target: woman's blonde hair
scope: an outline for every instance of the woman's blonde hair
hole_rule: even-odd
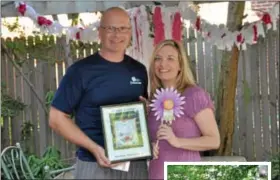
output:
[[[195,85],[195,82],[194,77],[192,71],[190,67],[189,59],[188,59],[184,48],[182,44],[173,40],[165,40],[161,42],[154,48],[154,50],[152,56],[150,60],[149,74],[150,82],[150,98],[153,98],[154,92],[155,94],[157,88],[162,88],[163,86],[159,78],[156,76],[155,71],[155,57],[160,49],[165,46],[170,46],[175,48],[178,52],[178,58],[180,70],[176,79],[176,87],[175,87],[180,93],[184,91],[187,87]]]

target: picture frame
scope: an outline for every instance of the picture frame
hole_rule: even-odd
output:
[[[147,122],[147,118],[146,105],[142,102],[134,102],[132,103],[126,103],[122,104],[101,106],[101,118],[103,129],[104,138],[105,146],[105,152],[106,156],[110,161],[111,163],[115,163],[143,159],[152,159],[152,151],[150,139],[148,131]]]

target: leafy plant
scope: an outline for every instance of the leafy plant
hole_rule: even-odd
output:
[[[43,179],[45,177],[44,168],[47,164],[48,167],[49,165],[50,171],[57,170],[70,166],[62,162],[61,157],[60,151],[55,148],[56,147],[51,146],[47,148],[45,153],[43,154],[42,158],[40,158],[35,155],[30,155],[28,158],[28,162],[30,166],[32,172],[35,178]]]
[[[275,179],[280,176],[280,152],[279,152],[274,155],[272,155],[271,160],[272,170],[271,170],[272,172],[271,173],[272,179]]]
[[[47,107],[48,108],[49,108],[53,99],[55,94],[54,91],[48,91],[46,94],[45,99],[45,103]]]
[[[1,82],[1,116],[4,117],[14,117],[18,115],[20,111],[21,111],[27,106],[19,100],[17,99],[15,99],[9,95],[7,93],[5,90],[5,83]]]

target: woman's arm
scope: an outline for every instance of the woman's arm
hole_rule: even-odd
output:
[[[181,138],[177,137],[177,142],[176,144],[177,148],[181,148],[189,150],[200,151],[204,151],[214,149],[218,149],[220,145],[220,136],[219,132],[215,118],[213,111],[209,108],[207,108],[202,110],[196,115],[195,115],[194,119],[198,126],[202,134],[202,136],[201,137],[187,138]]]
[[[160,140],[167,140],[171,146],[188,150],[199,151],[203,151],[207,150],[216,149],[219,147],[220,143],[220,137],[217,125],[214,116],[212,109],[208,108],[202,110],[196,115],[195,115],[194,119],[199,127],[200,131],[202,132],[202,136],[198,137],[190,138],[180,138],[175,135],[171,127],[165,124],[161,125],[157,133],[157,138]]]

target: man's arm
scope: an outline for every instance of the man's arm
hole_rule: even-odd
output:
[[[70,118],[70,116],[59,110],[53,107],[50,108],[49,119],[49,125],[54,131],[62,136],[67,140],[79,146],[89,150],[92,150],[96,148],[97,144],[91,140],[88,136],[83,133],[80,129]]]
[[[86,134],[82,132],[78,126],[68,117],[70,116],[66,114],[61,111],[60,111],[53,107],[50,108],[49,119],[49,125],[54,131],[62,136],[67,140],[73,143],[90,151],[95,157],[100,165],[104,167],[111,167],[109,160],[105,157],[104,149],[89,138]]]

